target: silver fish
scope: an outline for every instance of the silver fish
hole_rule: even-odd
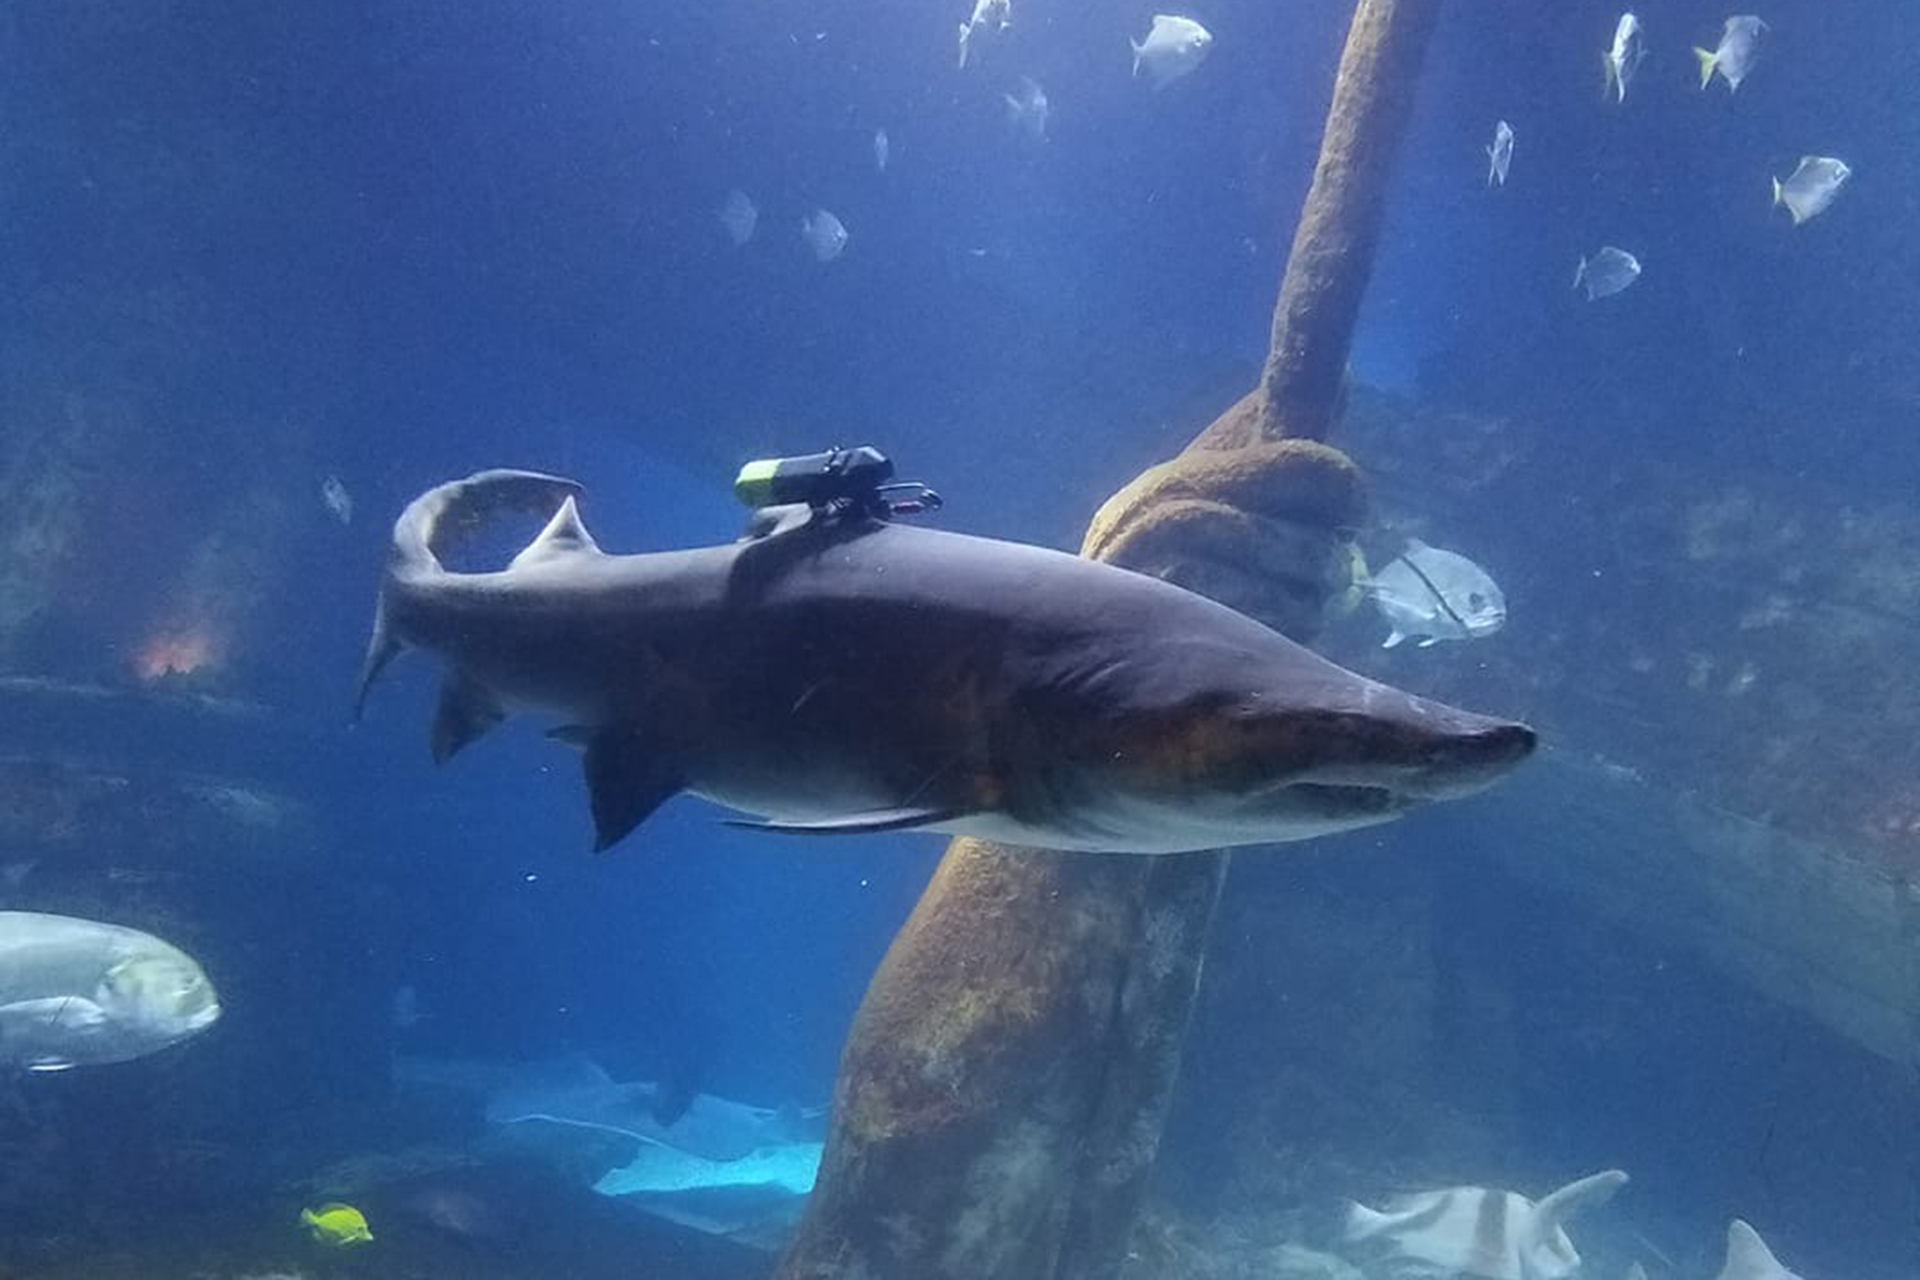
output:
[[[813,212],[802,218],[800,229],[802,238],[819,262],[832,262],[842,253],[849,239],[849,233],[843,223],[832,213],[822,208],[816,208]]]
[[[350,524],[353,513],[353,500],[343,481],[336,475],[331,474],[325,477],[320,487],[320,494],[323,504],[331,515],[344,526]]]
[[[1617,101],[1623,102],[1629,84],[1647,53],[1642,29],[1636,14],[1625,12],[1618,21],[1612,45],[1603,55],[1607,88],[1615,92]]]
[[[1852,174],[1851,168],[1839,159],[1829,157],[1803,156],[1792,174],[1784,180],[1773,179],[1773,205],[1787,207],[1795,226],[1799,225],[1822,213],[1830,206]]]
[[[1762,35],[1770,29],[1762,19],[1753,15],[1734,15],[1725,20],[1722,36],[1714,50],[1708,50],[1696,46],[1693,51],[1700,64],[1700,89],[1706,89],[1717,71],[1728,83],[1730,92],[1736,91],[1757,62]]]
[[[1641,264],[1633,254],[1612,246],[1603,246],[1590,258],[1582,257],[1574,279],[1574,288],[1584,290],[1589,301],[1619,293],[1634,283],[1642,272]]]
[[[884,173],[887,169],[890,158],[890,142],[886,129],[876,129],[872,141],[872,149],[877,171]]]
[[[970,20],[960,23],[958,37],[959,67],[964,70],[971,60],[977,61],[981,51],[1000,36],[1011,24],[1011,0],[977,0]]]
[[[1050,104],[1044,89],[1030,77],[1022,76],[1018,93],[1003,95],[1007,106],[1009,123],[1014,129],[1034,142],[1045,141]]]
[[[0,912],[0,1066],[47,1073],[77,1066],[121,1062],[148,1055],[207,1029],[221,1013],[216,993],[198,963],[177,948],[149,934],[121,926],[36,912]]]
[[[1151,27],[1144,40],[1132,43],[1134,57],[1133,72],[1136,77],[1144,70],[1154,89],[1158,90],[1192,72],[1206,57],[1213,41],[1213,35],[1197,21],[1181,16],[1158,14],[1153,17]]]
[[[1364,591],[1392,629],[1383,647],[1392,648],[1411,637],[1423,648],[1443,640],[1461,640],[1491,635],[1507,621],[1504,594],[1482,567],[1464,556],[1427,545],[1419,539],[1410,539],[1405,550],[1365,584]]]
[[[1622,1170],[1607,1170],[1566,1185],[1537,1202],[1512,1191],[1473,1186],[1456,1187],[1404,1196],[1378,1211],[1355,1203],[1349,1205],[1345,1231],[1346,1244],[1388,1253],[1395,1261],[1411,1263],[1423,1271],[1476,1276],[1489,1280],[1568,1280],[1579,1271],[1581,1259],[1563,1226],[1577,1212],[1606,1202],[1629,1178]]]
[[[757,225],[758,211],[752,200],[740,189],[732,189],[716,212],[716,216],[736,247],[744,245],[752,239]]]
[[[1487,182],[1489,186],[1505,184],[1508,174],[1514,142],[1514,132],[1506,120],[1499,120],[1496,125],[1493,143],[1486,149],[1490,160],[1490,164]]]

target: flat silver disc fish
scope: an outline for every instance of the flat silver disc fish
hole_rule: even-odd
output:
[[[1774,205],[1787,207],[1795,226],[1803,224],[1828,209],[1852,175],[1850,167],[1843,161],[1833,157],[1804,156],[1788,179],[1773,181]]]
[[[1620,293],[1633,284],[1641,274],[1641,264],[1633,254],[1612,246],[1604,246],[1590,257],[1581,259],[1574,278],[1574,288],[1583,290],[1590,301]]]

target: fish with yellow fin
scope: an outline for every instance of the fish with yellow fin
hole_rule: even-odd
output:
[[[374,1238],[364,1214],[357,1208],[343,1203],[328,1202],[315,1209],[303,1209],[299,1220],[308,1230],[315,1241],[323,1245],[336,1248],[371,1242]]]

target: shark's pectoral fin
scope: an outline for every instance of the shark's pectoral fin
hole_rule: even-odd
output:
[[[594,852],[604,851],[625,837],[663,803],[685,788],[685,779],[679,762],[626,726],[616,726],[600,730],[585,746],[584,766],[595,830]]]
[[[505,714],[496,696],[482,685],[468,677],[456,673],[448,676],[443,685],[431,729],[430,741],[432,757],[436,765],[442,764],[503,720]]]
[[[923,828],[955,820],[966,815],[962,810],[915,807],[865,811],[833,818],[791,822],[775,820],[760,821],[728,818],[726,825],[761,831],[789,834],[862,834]]]

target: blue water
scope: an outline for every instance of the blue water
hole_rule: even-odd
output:
[[[64,1151],[16,1200],[35,1242],[7,1265],[52,1266],[140,1232],[143,1206],[203,1238],[298,1207],[290,1185],[326,1163],[435,1134],[390,1093],[393,1057],[502,1061],[589,1057],[626,1080],[689,1071],[703,1091],[771,1106],[826,1104],[842,1039],[870,974],[941,853],[939,838],[902,835],[797,845],[722,828],[704,803],[683,798],[598,858],[572,754],[515,722],[440,771],[426,761],[430,662],[404,659],[355,727],[346,720],[393,514],[424,487],[490,465],[534,466],[583,480],[588,523],[609,551],[700,545],[737,536],[731,476],[746,457],[873,441],[948,498],[941,526],[1072,548],[1099,501],[1183,443],[1252,382],[1350,10],[1329,0],[1221,0],[1188,8],[1217,38],[1197,73],[1156,95],[1126,74],[1152,5],[1015,0],[1015,34],[983,67],[954,70],[955,6],[835,0],[804,4],[416,3],[287,6],[106,1],[12,5],[0,18],[0,485],[9,502],[74,509],[51,607],[6,630],[6,671],[135,693],[87,749],[126,762],[228,773],[304,803],[309,833],[285,859],[206,858],[117,881],[118,851],[36,866],[0,903],[164,925],[208,965],[228,1009],[217,1031],[154,1062],[25,1083]],[[1683,491],[1725,469],[1871,506],[1911,505],[1920,265],[1920,25],[1900,0],[1770,0],[1766,59],[1738,93],[1697,89],[1689,44],[1712,42],[1724,12],[1699,2],[1647,7],[1651,55],[1622,105],[1602,100],[1600,60],[1617,8],[1455,0],[1431,46],[1352,365],[1358,386],[1428,410],[1508,420],[1566,485],[1496,509],[1428,494],[1541,617],[1610,615],[1616,601],[1574,577],[1558,514],[1615,500],[1644,471]],[[1497,1112],[1498,1149],[1423,1160],[1408,1176],[1551,1185],[1620,1162],[1648,1189],[1597,1227],[1611,1280],[1636,1253],[1630,1222],[1675,1259],[1653,1277],[1713,1275],[1725,1218],[1747,1213],[1806,1280],[1920,1275],[1920,1093],[1912,1076],[1682,954],[1600,966],[1647,943],[1498,873],[1443,874],[1474,836],[1476,808],[1310,853],[1237,866],[1169,1153],[1169,1196],[1199,1218],[1239,1200],[1212,1186],[1277,1057],[1312,1049],[1244,1041],[1279,981],[1260,968],[1260,908],[1308,882],[1334,902],[1387,886],[1442,905],[1456,986],[1543,987],[1506,1050],[1480,1039],[1473,1001],[1450,1010],[1432,1089]],[[225,619],[219,659],[186,679],[142,684],[141,646],[181,616]],[[1856,176],[1828,214],[1795,229],[1767,195],[1807,152],[1845,157]],[[1589,304],[1569,287],[1579,258],[1610,242],[1635,252],[1645,273],[1627,293]],[[1053,104],[1044,145],[1011,136],[1001,100],[1026,73]],[[164,701],[178,693],[241,698],[265,716],[218,729]],[[797,227],[823,205],[852,233],[840,260],[813,261]],[[71,727],[56,718],[7,727],[9,753],[60,752]],[[1487,191],[1483,150],[1499,117],[1518,135],[1509,184]],[[754,240],[732,246],[714,213],[736,186],[759,206]],[[1548,661],[1544,624],[1494,639],[1514,668]],[[220,1174],[183,1193],[179,1162],[206,1148]],[[1490,712],[1541,713],[1538,691],[1493,690]],[[333,474],[355,503],[343,527],[318,497]],[[1646,620],[1607,616],[1626,649]],[[1480,1093],[1495,1060],[1513,1087]],[[1635,1047],[1581,1038],[1604,1024]],[[418,1020],[391,1017],[404,987]]]

